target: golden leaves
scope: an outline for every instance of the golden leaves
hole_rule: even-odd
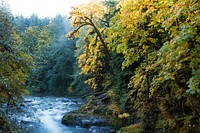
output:
[[[97,89],[98,85],[96,82],[96,79],[95,78],[91,78],[85,81],[85,83],[89,85],[90,85],[91,88],[96,89]]]
[[[72,11],[70,13],[70,17],[72,21],[71,26],[74,27],[77,25],[75,24],[80,24],[82,22],[87,22],[89,21],[88,18],[90,19],[97,18],[101,18],[105,11],[105,7],[104,7],[102,2],[95,0],[90,1],[88,4],[82,4],[78,6],[72,8]]]
[[[79,56],[78,60],[79,66],[81,69],[81,74],[92,75],[85,83],[89,84],[92,88],[96,89],[99,83],[98,84],[100,78],[102,78],[105,67],[105,61],[108,56],[108,51],[106,43],[104,41],[103,33],[106,23],[105,25],[106,21],[102,19],[106,9],[106,8],[101,1],[93,0],[88,3],[89,4],[84,4],[74,7],[70,14],[71,16],[70,18],[72,19],[71,24],[74,29],[70,32],[69,32],[67,36],[70,37],[74,36],[74,37],[78,38],[84,32],[80,29],[84,29],[85,34],[83,36],[84,45],[83,48],[83,53]]]
[[[128,113],[122,113],[124,114],[119,114],[118,117],[122,119],[126,119],[130,117],[130,114]]]

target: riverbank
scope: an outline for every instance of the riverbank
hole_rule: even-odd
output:
[[[6,112],[2,109],[0,107],[0,133],[6,133],[15,131],[15,133],[22,133],[22,131],[23,129],[18,126],[16,122],[17,121],[14,121],[10,119],[9,118],[6,114]]]
[[[16,123],[7,122],[6,126],[1,128],[2,133],[7,132],[14,131],[17,133],[45,133],[43,132],[52,133],[113,133],[123,127],[128,123],[127,119],[121,119],[115,116],[114,117],[105,104],[101,103],[91,102],[89,101],[85,102],[84,100],[75,98],[56,97],[48,96],[41,97],[35,96],[28,96],[24,98],[24,102],[20,103],[17,107],[8,109],[7,115],[10,119],[10,121],[14,121]],[[10,126],[12,127],[5,127]]]

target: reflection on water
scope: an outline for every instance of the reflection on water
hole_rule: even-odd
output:
[[[14,110],[16,112],[9,112],[12,117],[13,118],[17,119],[21,126],[22,126],[28,130],[25,132],[32,133],[88,133],[90,132],[86,129],[78,127],[69,127],[62,124],[61,125],[61,120],[64,114],[64,113],[69,112],[75,110],[77,110],[82,103],[80,99],[57,98],[53,97],[38,97],[28,96],[30,97],[26,97],[24,103],[23,103],[18,111]]]

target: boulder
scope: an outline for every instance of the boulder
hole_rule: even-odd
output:
[[[87,114],[71,113],[66,113],[63,118],[62,120],[62,124],[69,126],[80,126],[86,128],[88,128],[92,126],[107,126],[109,124],[108,120],[94,116],[89,115]]]
[[[62,124],[69,126],[80,126],[84,128],[88,128],[89,131],[93,133],[113,133],[116,131],[114,130],[110,127],[110,121],[106,119],[96,116],[94,116],[87,114],[82,114],[78,112],[69,112],[71,113],[66,113],[63,118],[62,120]]]

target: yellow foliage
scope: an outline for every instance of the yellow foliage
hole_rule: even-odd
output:
[[[124,114],[119,114],[118,117],[122,119],[124,119],[125,117],[125,119],[130,117],[130,114],[128,113],[122,113]]]
[[[71,15],[71,19],[72,21],[71,26],[74,27],[77,25],[75,24],[81,23],[82,20],[86,20],[88,18],[86,17],[93,18],[101,18],[101,17],[105,11],[105,9],[102,2],[98,0],[91,0],[90,2],[86,4],[82,4],[75,7],[73,9],[70,14]]]
[[[91,78],[87,80],[84,82],[92,87],[90,88],[97,89],[96,79],[95,78]]]

